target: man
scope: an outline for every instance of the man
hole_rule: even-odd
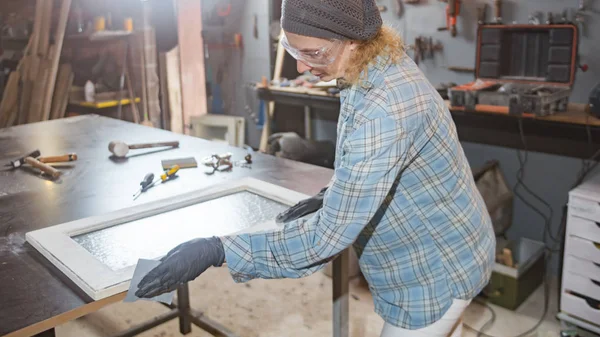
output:
[[[486,207],[475,185],[470,168],[457,137],[451,116],[443,101],[415,64],[404,52],[401,39],[393,30],[384,27],[374,0],[283,0],[281,25],[285,33],[281,43],[296,60],[299,72],[309,71],[325,81],[337,79],[342,89],[334,174],[329,185],[317,195],[298,204],[278,217],[286,223],[282,231],[196,239],[182,244],[170,251],[161,264],[140,282],[138,296],[149,297],[175,289],[178,284],[192,280],[211,266],[221,266],[225,261],[235,281],[243,282],[256,278],[296,278],[306,276],[320,269],[346,248],[353,245],[357,253],[361,270],[367,281],[374,299],[376,312],[386,321],[381,336],[459,336],[461,329],[460,317],[468,304],[487,284],[494,261],[495,237]],[[313,216],[299,218],[313,211]]]

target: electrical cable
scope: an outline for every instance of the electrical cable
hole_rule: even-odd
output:
[[[529,152],[524,134],[522,122],[522,118],[518,118],[519,126],[519,131],[522,143],[525,150],[525,159],[521,158],[521,152],[517,148],[517,153],[519,160],[520,167],[517,173],[517,183],[513,189],[515,195],[535,212],[544,219],[544,223],[543,242],[546,243],[546,236],[549,236],[553,243],[556,244],[560,241],[552,235],[551,225],[553,216],[553,208],[544,200],[530,189],[524,182],[525,169],[528,159],[528,154]],[[529,202],[525,200],[523,196],[517,191],[519,186],[521,186],[532,196],[545,206],[549,210],[549,215],[547,216]]]
[[[548,235],[555,245],[556,241],[551,232],[551,222],[553,214],[553,208],[542,198],[531,190],[524,182],[525,169],[528,159],[528,149],[524,134],[522,122],[522,118],[518,118],[519,130],[525,154],[523,159],[520,150],[516,150],[520,166],[517,172],[517,182],[512,192],[526,205],[541,217],[544,221],[544,226],[543,241],[545,246],[544,253],[544,286],[543,290],[544,294],[544,310],[538,322],[530,329],[514,337],[523,337],[527,336],[538,329],[543,322],[549,308],[550,287],[549,276],[549,265],[553,251],[545,240]],[[547,207],[551,215],[547,215],[524,198],[518,191],[519,186],[523,187],[528,193]],[[480,331],[464,323],[466,327],[478,333],[478,337],[482,336],[489,337],[497,337],[483,333],[495,321],[496,317],[493,308],[486,303],[477,301],[488,308],[492,313],[492,317],[484,325]]]
[[[553,210],[551,206],[540,197],[528,188],[523,181],[525,167],[528,157],[528,151],[523,129],[522,120],[523,119],[519,118],[519,130],[525,153],[525,159],[521,157],[520,150],[517,151],[520,166],[517,172],[517,183],[513,189],[516,196],[535,212],[543,218],[545,222],[543,240],[545,245],[544,260],[544,311],[539,321],[530,330],[513,337],[523,337],[528,335],[535,331],[543,322],[549,308],[550,287],[549,282],[549,265],[552,254],[561,251],[552,248],[550,244],[559,244],[564,236],[566,231],[567,205],[563,206],[561,220],[556,237],[552,235],[550,226]],[[600,148],[590,158],[582,160],[582,166],[572,187],[574,188],[582,183],[590,172],[594,170],[600,163],[597,159],[600,155]],[[547,207],[550,212],[550,216],[548,216],[523,198],[517,191],[518,184],[520,185],[535,198]],[[482,301],[474,301],[483,305],[490,310],[492,316],[482,327],[480,331],[464,323],[466,327],[478,333],[477,336],[492,337],[497,337],[483,333],[496,319],[496,315],[492,307],[488,304]],[[588,143],[592,145],[591,132],[587,123],[587,129]],[[546,233],[551,238],[551,243],[546,242]]]

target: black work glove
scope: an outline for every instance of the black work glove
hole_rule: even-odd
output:
[[[276,218],[276,222],[281,223],[285,223],[302,217],[305,215],[315,212],[322,207],[324,195],[328,187],[325,187],[316,195],[312,197],[302,200],[295,205],[291,207],[285,211],[279,214]]]
[[[180,285],[193,280],[201,274],[211,266],[218,267],[222,265],[225,259],[225,253],[221,240],[215,236],[210,238],[198,238],[183,243],[172,249],[166,256],[161,259],[161,263],[147,274],[138,284],[138,289],[135,294],[138,298],[150,298],[173,291]]]

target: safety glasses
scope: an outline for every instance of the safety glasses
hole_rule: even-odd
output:
[[[280,41],[282,45],[290,55],[300,62],[302,62],[311,67],[323,67],[332,64],[338,56],[344,45],[344,42],[339,40],[329,40],[325,45],[312,49],[300,50],[295,48],[290,45],[284,33]]]

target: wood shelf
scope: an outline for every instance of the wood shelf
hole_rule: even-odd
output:
[[[92,102],[79,101],[81,102],[76,101],[72,101],[68,103],[70,104],[88,108],[101,109],[113,107],[115,107],[119,105],[119,101],[117,100],[110,100],[106,101]],[[122,99],[121,101],[121,105],[123,106],[131,104],[131,100],[129,99]],[[135,98],[135,103],[138,103],[142,100],[138,97],[139,98]]]
[[[66,40],[80,40],[82,39],[92,41],[103,41],[116,40],[128,37],[134,34],[133,32],[125,31],[113,31],[105,30],[107,31],[94,32],[90,33],[72,34],[65,37]]]
[[[529,114],[525,114],[521,117],[509,115],[507,111],[480,111],[468,112],[463,109],[452,107],[446,102],[456,125],[459,138],[463,141],[510,148],[540,152],[577,158],[588,158],[600,148],[600,119],[588,113],[585,104],[572,103],[568,105],[567,111],[548,116],[536,116]],[[312,108],[339,111],[340,107],[340,96],[329,94],[321,90],[302,88],[294,88],[264,87],[256,85],[256,93],[259,99],[284,105],[305,106]],[[521,122],[527,144],[522,143],[519,126]]]

